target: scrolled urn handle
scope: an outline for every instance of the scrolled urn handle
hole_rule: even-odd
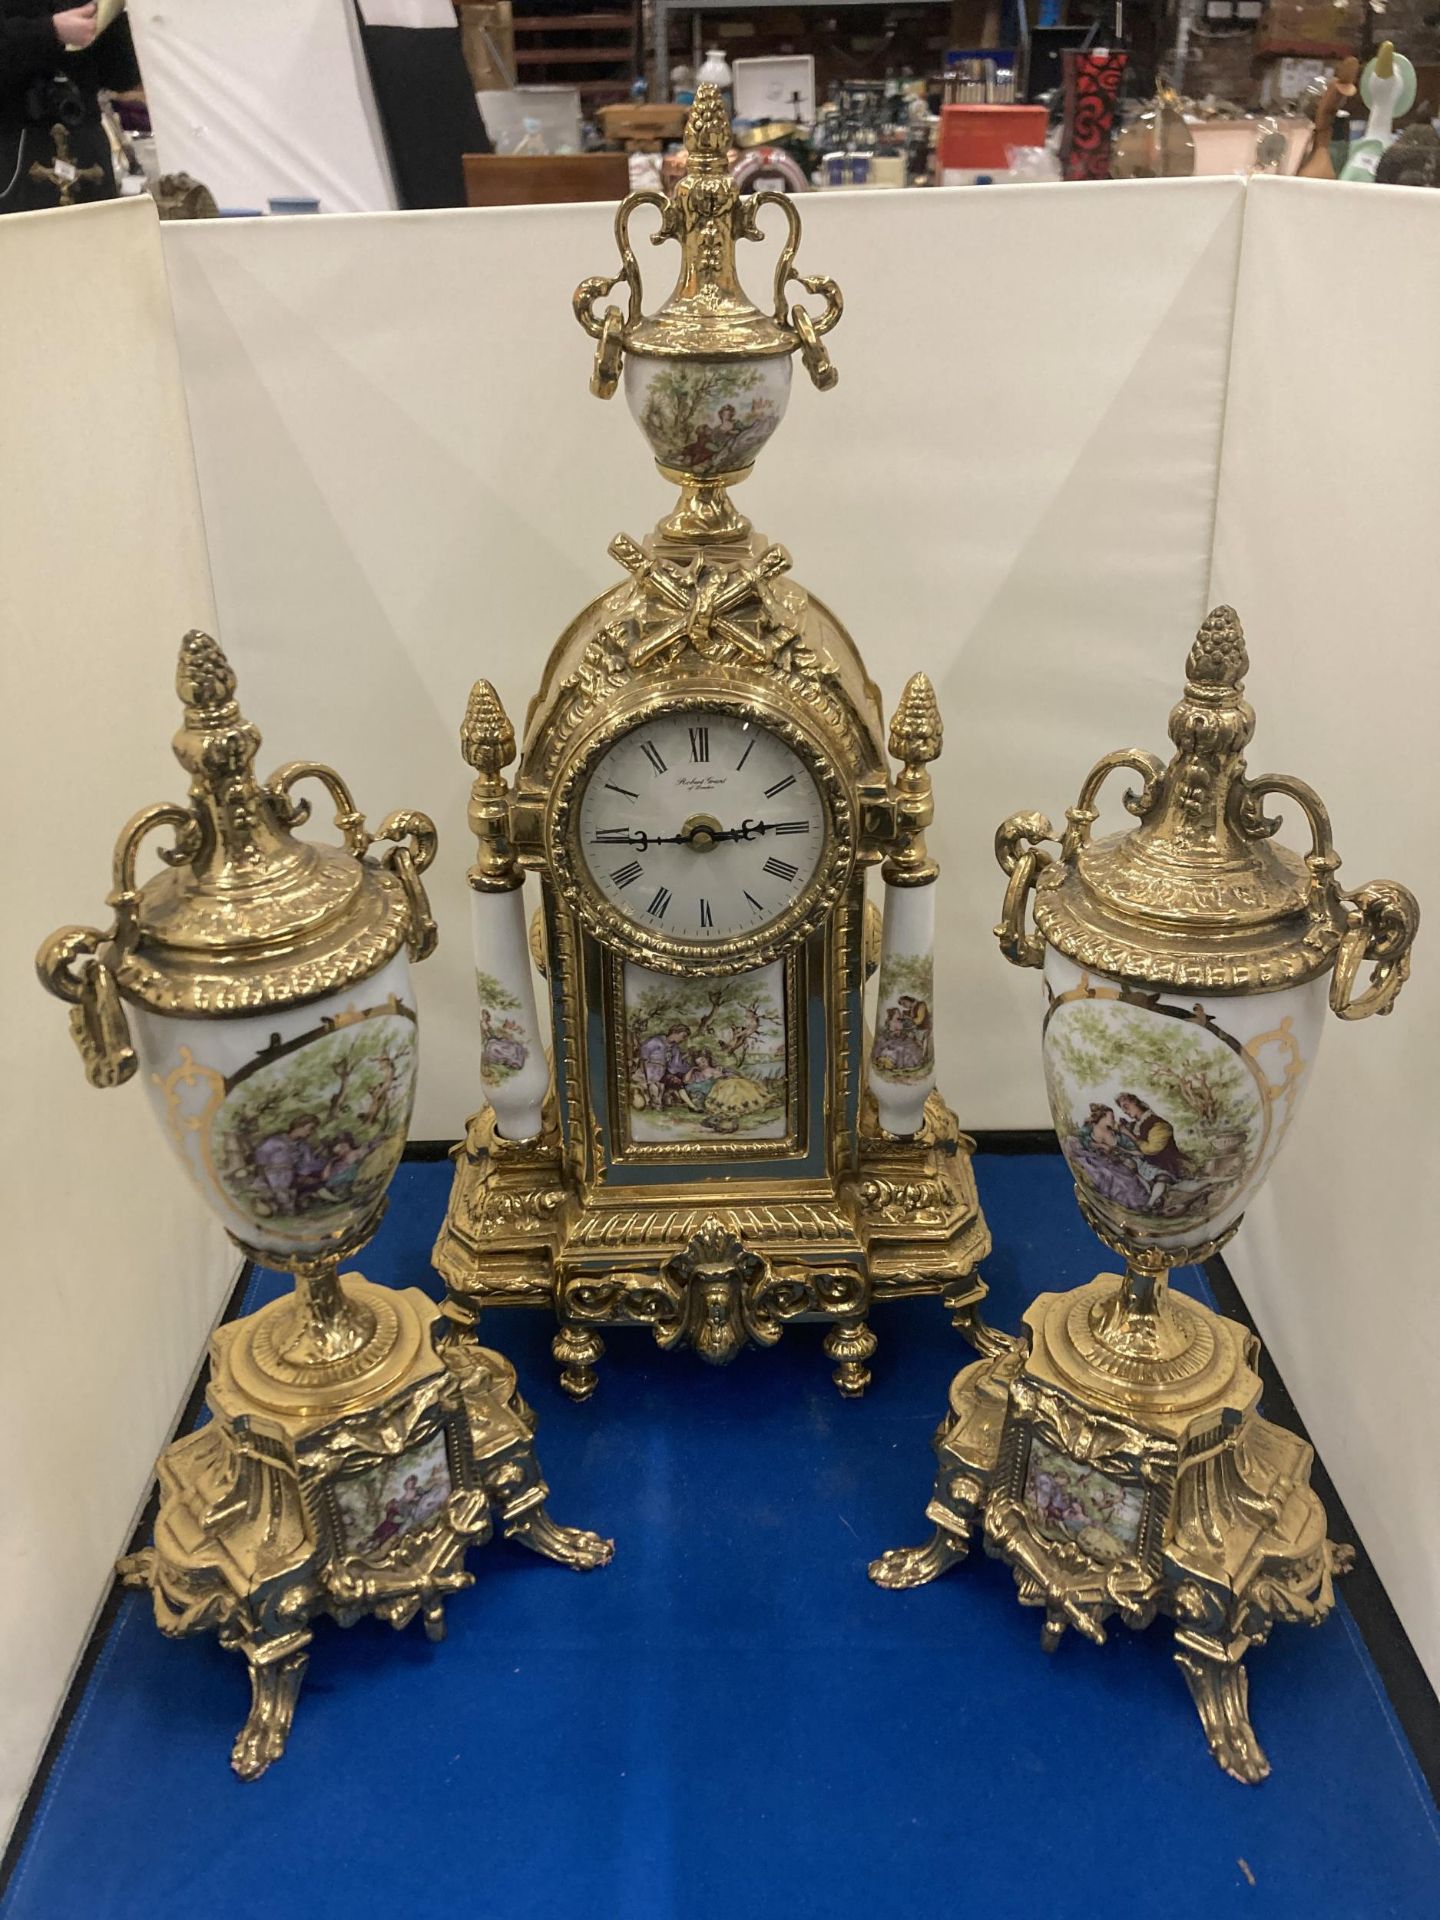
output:
[[[1333,877],[1342,862],[1335,850],[1329,812],[1314,787],[1292,775],[1263,775],[1238,784],[1238,826],[1249,838],[1267,838],[1275,835],[1281,824],[1279,817],[1267,815],[1261,803],[1269,796],[1292,799],[1304,813],[1311,829],[1311,847],[1305,858],[1309,879],[1307,906],[1313,925],[1330,928],[1339,896]]]
[[[1026,929],[1027,901],[1041,874],[1055,863],[1045,846],[1058,843],[1050,818],[1038,811],[1012,815],[998,828],[994,842],[997,862],[1009,877],[1000,921],[994,930],[1004,956],[1014,965],[1039,968],[1043,965],[1045,944],[1041,936]]]
[[[141,846],[151,833],[169,827],[174,829],[174,844],[156,849],[160,858],[167,866],[178,867],[191,863],[199,849],[202,831],[195,813],[179,804],[166,802],[153,804],[134,815],[119,834],[112,858],[112,889],[108,902],[116,916],[109,938],[121,949],[129,949],[137,934],[136,911],[140,895],[136,883],[136,865]]]
[[[1420,919],[1418,902],[1402,884],[1381,880],[1339,897],[1345,923],[1331,978],[1329,1001],[1332,1011],[1343,1020],[1359,1020],[1374,1014],[1389,1014],[1409,974],[1412,950]],[[1353,991],[1361,968],[1371,962],[1370,984],[1357,998]]]
[[[1143,819],[1153,806],[1166,766],[1155,754],[1143,749],[1121,749],[1107,754],[1092,767],[1083,784],[1076,801],[1066,812],[1066,829],[1061,846],[1060,861],[1068,866],[1089,843],[1090,831],[1099,815],[1098,797],[1111,772],[1123,769],[1142,774],[1144,783],[1140,790],[1128,789],[1123,797],[1123,805],[1134,817]]]
[[[433,954],[438,943],[438,930],[421,877],[433,862],[438,846],[437,830],[429,816],[414,810],[399,810],[386,818],[379,831],[378,839],[395,843],[383,857],[382,864],[400,879],[409,907],[410,921],[407,944],[411,958],[418,962]]]
[[[293,798],[292,789],[303,780],[313,779],[325,788],[334,803],[334,823],[341,832],[347,849],[357,858],[362,858],[372,843],[373,836],[367,830],[364,816],[357,807],[346,782],[336,771],[323,763],[295,760],[276,770],[261,789],[272,804],[279,824],[287,830],[306,823],[312,812],[309,800]]]

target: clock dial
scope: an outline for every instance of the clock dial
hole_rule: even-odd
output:
[[[577,811],[579,848],[596,890],[616,912],[655,935],[696,943],[723,942],[763,931],[783,916],[812,883],[826,851],[828,816],[815,780],[799,753],[763,724],[734,711],[689,709],[643,722],[613,743],[592,768]]]

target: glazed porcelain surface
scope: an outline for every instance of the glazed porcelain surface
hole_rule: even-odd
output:
[[[672,976],[627,963],[624,975],[624,1094],[629,1110],[628,1134],[631,1143],[703,1142],[721,1138],[744,1140],[783,1139],[790,1129],[794,1092],[787,1080],[788,1042],[784,960],[748,973],[709,978],[699,975]]]
[[[789,398],[792,365],[788,354],[759,359],[688,359],[648,357],[632,352],[625,357],[624,383],[627,402],[658,463],[704,480],[748,469],[779,424]]]
[[[1043,1049],[1048,1098],[1061,1148],[1087,1203],[1118,1236],[1169,1248],[1194,1247],[1223,1234],[1237,1221],[1262,1183],[1288,1129],[1317,1051],[1326,1009],[1327,982],[1323,977],[1273,993],[1204,996],[1128,988],[1049,949],[1043,966],[1047,997]]]
[[[879,975],[874,1037],[871,1050],[869,1083],[884,1131],[899,1136],[912,1136],[922,1125],[926,1101],[936,1082],[933,1021],[935,887],[931,886],[886,888],[884,941]]]
[[[236,1240],[265,1253],[302,1258],[351,1239],[375,1215],[404,1150],[413,1101],[417,1058],[417,1025],[407,957],[403,950],[369,979],[297,1007],[235,1019],[182,1019],[139,1008],[131,1010],[142,1073],[158,1117],[195,1183]]]
[[[508,1139],[529,1139],[540,1132],[544,1099],[549,1082],[549,1066],[537,1019],[523,887],[500,893],[473,891],[470,898],[481,1026],[480,1076],[486,1097],[494,1107],[499,1131]]]

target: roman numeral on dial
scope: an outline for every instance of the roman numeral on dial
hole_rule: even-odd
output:
[[[668,908],[672,897],[670,889],[662,886],[657,891],[646,910],[652,917],[663,918]]]
[[[593,836],[593,844],[615,844],[626,845],[630,843],[631,835],[629,828],[612,828],[598,829]]]
[[[641,863],[636,859],[611,872],[612,883],[618,888],[625,888],[641,876],[643,869]]]
[[[777,835],[809,833],[811,829],[810,821],[800,820],[775,823],[769,827],[769,831]]]
[[[700,927],[704,929],[713,927],[713,920],[710,902],[702,896],[699,903],[700,909]]]
[[[794,773],[786,775],[764,790],[766,799],[772,799],[796,784]]]
[[[710,755],[708,726],[689,727],[689,739],[693,763],[708,763]]]
[[[796,865],[772,857],[765,862],[764,872],[776,878],[792,884],[800,871]]]
[[[667,769],[667,764],[657,748],[653,742],[647,741],[642,744],[642,752],[651,765],[656,775],[663,774]]]

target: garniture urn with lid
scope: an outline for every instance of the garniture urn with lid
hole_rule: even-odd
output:
[[[942,721],[928,677],[911,676],[886,732],[879,693],[840,620],[790,577],[790,554],[759,536],[729,498],[781,420],[796,353],[822,390],[836,381],[822,339],[842,313],[834,283],[795,270],[800,215],[781,194],[742,195],[727,171],[730,126],[715,88],[701,86],[687,127],[685,169],[671,194],[632,194],[618,212],[619,273],[582,283],[575,310],[597,344],[592,389],[607,397],[621,384],[661,471],[681,489],[677,506],[642,542],[620,534],[609,549],[623,576],[577,615],[552,651],[519,740],[489,683],[476,684],[462,732],[478,851],[472,871],[484,1107],[469,1125],[436,1258],[457,1323],[469,1327],[486,1304],[536,1304],[554,1310],[563,1386],[578,1400],[592,1394],[606,1325],[645,1325],[663,1349],[686,1346],[714,1365],[777,1342],[791,1322],[820,1322],[839,1391],[857,1396],[869,1381],[874,1304],[939,1291],[963,1320],[985,1292],[975,1268],[989,1247],[964,1140],[937,1090],[932,1006],[935,860],[925,847]],[[653,239],[679,245],[680,278],[659,311],[647,315],[629,225],[644,208],[659,215]],[[759,241],[769,208],[783,224],[768,306],[753,303],[736,273],[738,243]],[[875,1031],[866,1032],[865,982],[879,969]],[[527,917],[523,880],[540,877],[540,913]],[[866,896],[871,867],[883,881],[884,919]],[[546,978],[546,1017],[537,1014],[532,957]],[[824,305],[786,304],[794,284]],[[623,283],[627,306],[598,304]]]
[[[1051,1114],[1085,1219],[1125,1261],[1124,1273],[1038,1298],[1024,1315],[1026,1332],[957,1375],[940,1435],[930,1541],[883,1556],[871,1573],[883,1585],[917,1585],[963,1557],[973,1532],[1013,1569],[1022,1602],[1044,1608],[1047,1649],[1071,1626],[1098,1641],[1110,1616],[1141,1628],[1162,1610],[1175,1621],[1177,1654],[1217,1761],[1240,1780],[1256,1781],[1269,1769],[1249,1723],[1244,1656],[1280,1620],[1321,1621],[1333,1605],[1332,1578],[1351,1555],[1326,1539],[1325,1516],[1309,1484],[1311,1448],[1258,1414],[1257,1342],[1248,1330],[1168,1288],[1167,1272],[1218,1253],[1265,1179],[1311,1076],[1328,1009],[1347,1021],[1390,1012],[1408,973],[1419,910],[1407,889],[1388,880],[1344,890],[1326,808],[1313,788],[1289,775],[1250,776],[1244,758],[1256,721],[1242,688],[1248,657],[1239,619],[1223,606],[1209,615],[1190,650],[1184,694],[1170,716],[1171,760],[1135,749],[1108,754],[1089,773],[1058,840],[1044,815],[1017,814],[1000,826],[995,848],[1009,882],[998,937],[1009,960],[1044,970],[1043,1060]],[[1124,802],[1138,825],[1095,840],[1101,789],[1114,772],[1139,776]],[[1273,803],[1299,810],[1311,833],[1303,856],[1280,843]]]
[[[71,1029],[92,1085],[113,1087],[140,1073],[165,1133],[191,1180],[247,1256],[294,1274],[294,1292],[218,1329],[210,1345],[209,1423],[165,1449],[154,1543],[120,1563],[124,1579],[151,1592],[158,1626],[171,1636],[211,1630],[248,1660],[253,1707],[233,1749],[236,1772],[253,1779],[284,1750],[317,1614],[348,1624],[369,1613],[402,1627],[419,1612],[432,1639],[441,1637],[445,1597],[471,1583],[464,1554],[502,1527],[569,1565],[597,1565],[609,1544],[551,1523],[513,1370],[498,1354],[445,1341],[448,1326],[422,1290],[382,1288],[339,1267],[375,1234],[406,1140],[415,1087],[418,1035],[409,964],[431,952],[436,936],[420,877],[435,853],[435,829],[422,813],[396,812],[372,835],[340,775],[314,762],[291,762],[262,784],[252,768],[261,739],[236,704],[234,674],[215,640],[194,631],[182,643],[176,684],[184,712],[174,751],[191,779],[187,803],[147,806],[123,828],[114,853],[109,928],[62,928],[38,954],[41,983],[71,1005]],[[295,790],[313,782],[330,797],[341,844],[298,837],[311,807]],[[139,880],[140,851],[153,834],[166,835],[159,874]]]

